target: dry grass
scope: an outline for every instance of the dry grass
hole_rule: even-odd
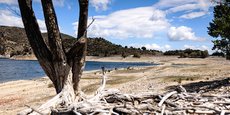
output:
[[[163,77],[163,80],[166,82],[176,82],[180,84],[181,83],[184,81],[193,81],[197,80],[201,78],[200,76],[167,76]]]
[[[107,85],[115,85],[124,83],[136,80],[138,78],[134,76],[111,76],[112,79],[107,80]]]
[[[108,80],[106,82],[106,86],[112,87],[113,86],[125,83],[132,81],[134,81],[139,78],[135,77],[136,76],[109,76]],[[100,78],[85,78],[87,81],[87,79],[90,80],[99,80],[95,83],[89,84],[83,87],[82,86],[82,91],[86,93],[90,93],[94,92],[99,88],[100,84],[100,83],[99,79],[102,79]]]

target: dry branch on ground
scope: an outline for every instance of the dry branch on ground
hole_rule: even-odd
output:
[[[137,94],[125,94],[116,89],[105,89],[106,80],[106,76],[103,75],[101,87],[96,91],[95,95],[91,96],[87,96],[82,93],[81,92],[79,96],[81,101],[75,102],[67,106],[62,106],[60,105],[56,106],[52,106],[48,112],[42,111],[38,109],[32,108],[28,106],[30,108],[25,112],[20,114],[26,114],[30,113],[37,114],[49,114],[52,110],[52,114],[59,113],[74,114],[78,115],[91,114],[91,115],[98,114],[116,114],[114,115],[123,114],[181,114],[183,115],[188,114],[219,114],[223,115],[226,114],[230,114],[230,96],[222,94],[219,92],[215,95],[212,91],[210,95],[210,93],[199,91],[199,93],[195,93],[187,92],[183,86],[179,86],[173,91],[163,94],[158,94],[149,92]],[[228,87],[223,87],[216,90],[222,90],[226,92],[230,92],[230,91]],[[52,100],[56,100],[58,96],[55,96]],[[203,89],[205,91],[207,90]]]

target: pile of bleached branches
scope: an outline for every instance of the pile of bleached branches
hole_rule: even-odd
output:
[[[68,108],[64,107],[59,107],[51,108],[53,114],[57,113],[82,115],[89,114],[93,115],[96,114],[112,114],[116,115],[123,114],[175,114],[183,114],[181,115],[190,114],[222,114],[220,115],[230,114],[230,95],[215,95],[200,93],[188,93],[184,87],[178,86],[177,90],[164,94],[156,94],[149,92],[135,95],[131,94],[122,94],[119,90],[115,89],[111,89],[107,90],[104,89],[106,84],[105,75],[102,80],[102,84],[100,88],[99,88],[94,96],[89,97],[81,95],[82,101],[73,103],[72,105],[68,106]],[[44,114],[40,111],[37,111],[31,108],[35,114]]]
[[[225,115],[226,114],[230,114],[230,100],[229,96],[221,95],[204,95],[196,93],[186,93],[186,91],[182,92],[175,91],[168,93],[164,95],[160,95],[151,93],[139,94],[140,95],[123,94],[117,90],[104,90],[100,92],[94,97],[90,99],[86,99],[81,102],[75,103],[70,110],[71,111],[78,115],[85,114],[97,114],[101,113],[108,114],[161,114],[217,114]]]

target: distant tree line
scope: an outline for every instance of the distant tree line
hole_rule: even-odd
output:
[[[90,38],[88,39],[87,50],[87,55],[90,56],[94,56],[107,57],[116,55],[120,55],[121,57],[125,58],[129,56],[132,56],[136,58],[140,58],[142,54],[143,55],[162,55],[163,53],[163,52],[156,50],[149,50],[145,47],[137,48],[130,46],[132,47],[124,46],[124,47],[120,45],[114,44],[107,40],[101,37],[96,37],[94,38]],[[68,49],[74,41],[74,38],[73,38],[69,36],[64,39],[64,46],[66,47],[67,51]],[[68,39],[69,38],[71,39]]]
[[[172,50],[164,52],[164,55],[171,56],[179,56],[181,58],[205,58],[209,56],[209,54],[207,50],[201,51],[203,50],[196,50],[190,49],[186,49],[184,50]]]

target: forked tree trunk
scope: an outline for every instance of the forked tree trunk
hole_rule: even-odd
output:
[[[66,52],[63,46],[60,32],[58,26],[58,24],[56,16],[53,5],[52,0],[41,0],[48,34],[48,44],[46,44],[43,38],[32,7],[32,0],[18,0],[22,18],[23,22],[29,42],[41,66],[54,85],[58,95],[62,95],[62,101],[58,104],[66,105],[74,101],[75,97],[78,92],[78,87],[85,61],[86,49],[87,44],[86,31],[87,27],[88,9],[88,0],[79,0],[80,11],[79,20],[78,39],[70,50]]]

